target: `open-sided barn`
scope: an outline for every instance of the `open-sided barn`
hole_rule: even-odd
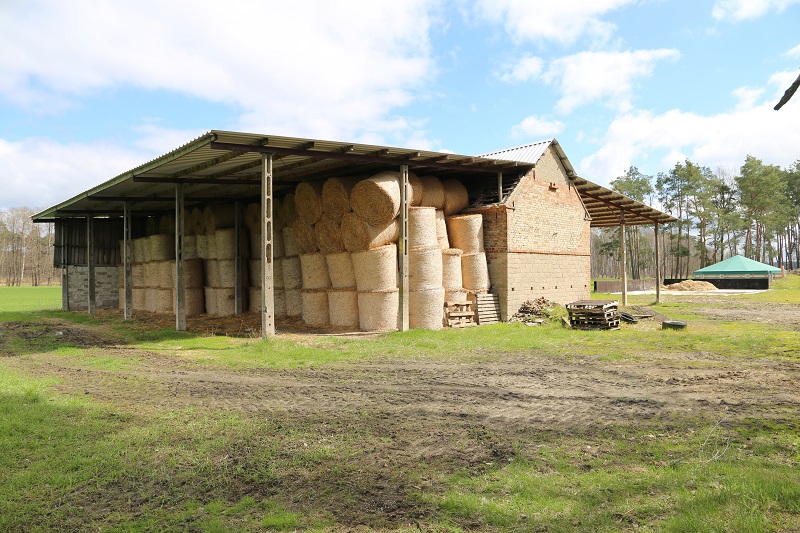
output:
[[[307,323],[378,329],[442,326],[445,302],[475,299],[484,293],[496,295],[502,320],[507,318],[526,300],[544,296],[561,304],[590,296],[590,228],[673,222],[673,217],[578,177],[556,139],[475,157],[391,147],[221,131],[212,131],[179,148],[33,216],[35,221],[56,223],[55,262],[62,271],[64,309],[124,308],[126,319],[139,310],[175,313],[177,329],[185,329],[187,313],[233,314],[253,310],[262,312],[265,336],[274,331],[275,318],[300,315]]]

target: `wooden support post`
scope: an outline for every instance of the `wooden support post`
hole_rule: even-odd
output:
[[[243,304],[243,290],[242,267],[242,253],[241,246],[242,224],[242,217],[241,202],[237,201],[235,204],[235,232],[234,236],[235,240],[234,249],[234,288],[235,315],[244,313]]]
[[[399,296],[398,323],[400,331],[408,331],[409,327],[409,276],[408,235],[409,227],[408,222],[410,198],[409,191],[409,174],[407,165],[401,165],[401,187],[400,234],[398,242],[399,264]]]
[[[68,265],[64,264],[66,260],[63,251],[62,254],[61,281],[62,291],[62,311],[70,311],[69,298],[69,276]]]
[[[176,184],[175,195],[175,305],[176,327],[176,331],[184,331],[187,329],[186,322],[186,290],[184,264],[184,253],[185,209],[183,184]]]
[[[503,202],[503,176],[502,172],[498,172],[497,176],[498,194],[498,204]]]
[[[262,240],[261,247],[262,289],[261,297],[262,319],[262,339],[275,337],[274,297],[273,258],[273,158],[272,154],[262,154],[262,176],[261,207],[262,211],[261,222],[261,236]]]
[[[627,264],[625,240],[626,236],[625,223],[624,210],[620,210],[620,255],[621,269],[622,291],[622,306],[628,306],[627,289]]]
[[[95,275],[94,252],[94,225],[92,216],[87,216],[87,277],[88,301],[87,310],[89,314],[96,314],[96,282]]]
[[[130,202],[126,201],[123,206],[123,284],[124,294],[123,299],[124,319],[128,320],[132,318],[132,241],[132,223],[130,209]]]
[[[655,255],[655,267],[656,289],[656,303],[660,303],[660,297],[661,293],[660,289],[661,285],[660,259],[659,242],[659,225],[657,221],[654,225],[654,233]]]

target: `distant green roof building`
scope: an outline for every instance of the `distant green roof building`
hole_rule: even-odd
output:
[[[781,269],[745,257],[740,255],[735,255],[721,262],[693,271],[693,277],[696,278],[747,277],[768,277],[781,273]]]

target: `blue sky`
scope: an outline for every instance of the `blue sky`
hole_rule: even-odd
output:
[[[308,1],[231,1],[224,5],[206,0],[115,0],[111,1],[1,0],[0,9],[0,209],[15,206],[48,207],[172,149],[212,128],[477,154],[556,137],[582,177],[606,185],[633,164],[649,175],[668,170],[682,159],[735,174],[748,154],[785,167],[800,158],[800,94],[777,113],[772,108],[800,71],[800,0],[566,0]]]

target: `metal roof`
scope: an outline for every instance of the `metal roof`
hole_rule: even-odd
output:
[[[710,277],[714,277],[722,275],[750,275],[759,274],[761,275],[778,274],[782,271],[778,268],[740,255],[734,255],[734,256],[712,265],[694,271],[692,276],[699,277],[703,276]]]
[[[482,183],[495,184],[498,173],[516,178],[533,168],[548,146],[554,145],[569,174],[575,175],[572,167],[555,139],[527,146],[543,146],[518,153],[513,149],[496,153],[498,157],[460,155],[393,147],[236,132],[213,130],[182,146],[33,216],[34,221],[44,222],[62,218],[90,216],[120,216],[126,200],[134,214],[157,214],[172,211],[176,184],[182,184],[187,208],[214,202],[255,201],[260,197],[262,154],[273,154],[273,193],[279,198],[293,190],[299,182],[321,180],[331,177],[369,175],[382,170],[395,169],[404,164],[419,175],[429,174],[444,178],[456,177],[470,188],[478,188]],[[626,210],[626,224],[649,224],[655,220],[627,214],[628,206],[599,202],[593,213],[594,198],[580,193],[592,218],[605,225],[621,207]],[[648,207],[668,222],[676,219]],[[614,192],[611,202],[626,198]],[[579,193],[582,187],[576,183]]]
[[[625,225],[647,225],[657,223],[666,223],[679,221],[678,219],[619,193],[577,176],[574,168],[556,139],[551,139],[530,144],[483,154],[480,156],[508,160],[531,163],[535,165],[544,154],[548,147],[552,146],[564,167],[568,177],[576,188],[591,218],[591,227],[606,227],[619,226],[624,218]]]

